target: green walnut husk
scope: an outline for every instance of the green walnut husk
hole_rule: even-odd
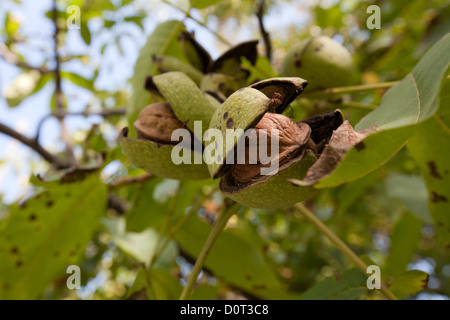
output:
[[[178,119],[185,124],[194,134],[194,121],[202,121],[202,131],[197,134],[197,138],[202,141],[203,134],[208,128],[212,117],[216,109],[216,105],[212,103],[207,93],[202,92],[196,84],[184,73],[174,71],[151,77],[147,81],[146,85],[147,89],[159,92],[171,106]]]
[[[353,59],[349,51],[342,45],[330,38],[324,36],[320,36],[299,42],[290,48],[286,54],[283,69],[283,75],[289,77],[301,77],[308,80],[308,91],[319,90],[327,88],[345,86],[351,84],[354,73],[354,66]]]
[[[120,133],[119,140],[124,153],[132,164],[148,172],[158,176],[174,179],[206,179],[210,177],[206,164],[201,160],[203,147],[201,144],[203,133],[208,127],[211,118],[219,103],[212,97],[202,92],[188,76],[180,72],[171,72],[152,77],[148,80],[146,86],[150,89],[159,93],[166,99],[166,103],[158,102],[144,108],[134,125],[139,138],[133,139],[128,137],[128,128],[124,128]],[[172,153],[179,143],[170,140],[171,134],[177,128],[187,129],[190,134],[191,144],[184,144],[183,149],[174,151],[181,153],[189,153],[191,164],[181,163],[177,165],[172,159]],[[194,130],[194,121],[202,121],[203,125],[201,130]],[[198,148],[194,150],[194,140]]]
[[[283,208],[305,200],[313,196],[318,191],[312,187],[298,187],[288,182],[288,179],[297,179],[301,180],[305,177],[308,170],[316,161],[317,159],[313,152],[307,150],[302,158],[297,158],[294,162],[285,167],[280,167],[278,173],[272,176],[266,176],[257,182],[253,184],[243,187],[238,190],[230,186],[226,179],[231,177],[229,175],[223,178],[220,183],[220,190],[231,199],[246,206],[254,208],[270,209]]]
[[[226,163],[226,158],[236,146],[243,133],[248,129],[254,128],[267,112],[281,114],[293,99],[297,97],[307,85],[307,81],[300,78],[278,78],[265,80],[239,90],[231,95],[216,111],[211,121],[210,128],[220,130],[225,138],[229,138],[226,134],[226,129],[242,129],[242,134],[237,137],[232,145],[223,142],[223,152],[216,155],[216,161],[208,165],[209,172],[213,178],[221,178],[220,188],[223,193],[233,200],[247,206],[257,208],[283,208],[311,197],[317,191],[311,187],[299,187],[289,184],[288,179],[295,177],[304,177],[309,167],[313,165],[317,159],[314,151],[307,148],[310,134],[305,135],[304,147],[292,159],[281,164],[276,174],[259,176],[247,183],[240,183],[235,180],[231,172],[232,165]],[[225,155],[224,159],[220,159],[221,155]],[[210,143],[215,143],[213,139]]]
[[[148,140],[140,139],[131,139],[127,137],[128,133],[128,128],[124,128],[120,134],[119,138],[119,142],[124,153],[132,164],[154,175],[167,178],[181,180],[199,180],[206,179],[210,177],[207,166],[203,161],[202,164],[183,164],[175,165],[172,160],[171,156],[174,145],[167,144],[167,145]],[[191,159],[202,155],[190,150],[191,154]]]
[[[200,88],[204,91],[214,95],[223,102],[229,96],[234,92],[239,89],[239,86],[233,77],[229,75],[218,73],[209,73],[204,76],[200,84]]]
[[[167,56],[163,55],[161,56],[154,56],[153,61],[158,68],[159,72],[164,73],[173,72],[177,71],[182,72],[188,76],[199,86],[203,77],[203,73],[199,70],[190,64],[184,62],[172,56]]]
[[[180,33],[179,40],[184,55],[190,64],[202,72],[207,72],[208,67],[212,63],[212,59],[210,55],[195,39],[194,35],[184,31]]]

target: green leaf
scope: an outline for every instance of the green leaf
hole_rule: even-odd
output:
[[[406,212],[395,225],[391,237],[391,244],[389,253],[384,270],[389,276],[395,276],[406,270],[407,266],[411,261],[413,256],[417,249],[421,238],[421,229],[423,225],[423,222],[410,213]]]
[[[154,254],[156,253],[157,249],[158,240],[160,236],[156,230],[148,228],[139,233],[133,232],[126,232],[125,219],[108,219],[104,218],[103,222],[107,227],[115,243],[121,250],[135,259],[139,262],[143,263],[148,266]],[[170,261],[174,261],[177,254],[177,250],[172,242],[160,255],[157,263],[166,264]]]
[[[104,213],[107,200],[107,193],[106,186],[101,182],[96,174],[92,174],[83,180],[70,183],[56,182],[44,184],[45,190],[33,198],[29,199],[21,206],[12,205],[10,215],[0,224],[0,299],[37,299],[53,279],[66,275],[67,266],[78,263],[78,259],[98,226],[100,216]]]
[[[144,29],[144,25],[143,27],[142,20],[143,18],[139,16],[129,16],[124,18],[124,21],[129,22],[131,22],[135,24],[141,28],[143,31]]]
[[[180,45],[178,41],[178,37],[183,28],[183,24],[179,21],[171,20],[158,25],[151,35],[148,38],[146,43],[140,52],[138,60],[137,60],[132,81],[132,87],[133,91],[131,99],[131,108],[129,118],[130,130],[133,130],[132,125],[141,110],[151,102],[151,98],[150,94],[145,88],[145,81],[147,76],[156,74],[157,70],[157,67],[154,63],[153,56],[170,55],[184,61],[184,59]]]
[[[106,19],[102,22],[104,22],[104,28],[108,28],[106,29],[113,27],[115,25],[116,21],[112,20],[108,20]]]
[[[20,25],[20,21],[17,19],[13,17],[15,16],[10,14],[12,13],[7,12],[6,15],[4,23],[4,27],[7,35],[10,37],[14,36],[17,32]]]
[[[412,134],[415,125],[426,120],[435,114],[439,105],[439,95],[440,87],[450,63],[448,52],[450,51],[450,37],[448,33],[444,38],[434,45],[422,58],[410,74],[405,77],[400,83],[388,90],[382,99],[380,106],[360,121],[356,126],[356,130],[377,130],[367,137],[360,143],[351,148],[335,170],[316,185],[317,188],[330,188],[361,177],[379,167],[403,147]]]
[[[154,300],[174,300],[178,299],[182,291],[182,287],[178,279],[168,271],[164,269],[157,268],[147,271],[140,267],[133,284],[127,293],[127,299],[133,299],[135,295],[142,298],[142,293],[146,293],[143,298]]]
[[[216,4],[220,2],[222,0],[190,0],[191,7],[199,9],[204,9],[208,7]]]
[[[221,234],[214,245],[205,263],[205,267],[212,272],[214,276],[234,286],[261,298],[270,299],[296,299],[298,296],[288,292],[282,287],[275,273],[265,255],[262,246],[257,245],[254,241],[249,241],[247,236],[244,235],[242,230],[235,231],[232,229],[226,229]],[[179,245],[192,257],[197,257],[212,228],[196,216],[192,216],[186,223],[181,230],[177,233],[175,237]]]
[[[428,51],[411,72],[400,83],[389,90],[386,93],[380,106],[360,121],[356,127],[357,130],[370,129],[384,130],[412,125],[422,122],[434,115],[439,107],[439,101],[438,97],[441,88],[441,84],[446,74],[450,64],[450,58],[448,54],[450,50],[450,34],[447,34]]]
[[[178,181],[167,179],[155,178],[145,182],[137,191],[135,197],[131,200],[135,203],[133,207],[126,215],[128,231],[140,232],[147,228],[160,228],[164,219],[172,194],[177,187],[173,185],[174,182],[179,183]],[[177,192],[172,214],[172,224],[175,224],[177,220],[185,214],[188,209],[197,199],[202,193],[202,188],[218,183],[209,179],[208,181],[183,181],[181,187]]]
[[[158,70],[162,73],[173,71],[179,71],[184,73],[198,85],[199,85],[203,77],[203,73],[196,68],[191,65],[171,56],[158,56],[154,58],[154,63],[158,66]]]
[[[148,299],[149,294],[146,292],[149,288],[147,284],[146,273],[145,269],[141,267],[139,267],[134,281],[130,288],[127,291],[125,297],[128,301],[128,299],[132,300],[137,299],[137,295],[140,298]]]
[[[177,278],[167,270],[154,268],[149,272],[149,280],[150,290],[147,290],[151,293],[149,298],[153,300],[175,300],[179,299],[182,291],[182,287],[180,283],[178,278]]]
[[[113,11],[115,8],[113,4],[108,0],[97,0],[93,1],[77,0],[71,0],[68,5],[68,6],[72,5],[76,5],[82,8],[82,12],[81,16],[84,21],[86,21],[92,18],[100,16],[106,11]]]
[[[217,300],[217,295],[218,297],[219,290],[218,286],[209,285],[205,284],[201,284],[196,287],[194,293],[188,298],[191,300]]]
[[[94,81],[91,79],[87,79],[77,74],[69,72],[61,72],[61,75],[66,79],[79,86],[91,91],[94,89]]]
[[[242,60],[242,66],[246,69],[250,71],[250,75],[248,79],[247,78],[248,83],[252,83],[266,79],[280,77],[274,70],[270,62],[270,60],[263,56],[258,56],[254,65],[250,61],[244,57]]]
[[[365,193],[368,188],[378,179],[380,175],[378,171],[372,173],[365,176],[360,179],[353,181],[340,187],[337,196],[337,202],[336,215],[347,214],[347,210],[351,208],[353,204],[360,200]]]
[[[90,45],[91,41],[91,33],[87,25],[87,22],[84,22],[80,24],[80,31],[82,38],[87,45]]]
[[[427,287],[429,276],[428,274],[422,271],[418,270],[409,270],[394,277],[393,283],[390,287],[390,289],[395,294],[399,296],[406,294],[415,294]]]
[[[135,205],[126,214],[127,221],[126,226],[128,231],[140,232],[149,227],[156,227],[162,224],[163,217],[161,213],[166,211],[167,205],[166,201],[163,202],[157,201],[153,195],[156,187],[164,180],[156,177],[148,181],[147,181],[137,190],[137,194],[131,199]]]
[[[367,291],[367,275],[357,269],[352,269],[344,272],[338,281],[335,277],[327,278],[321,281],[305,292],[300,297],[301,300],[351,300],[356,298]]]
[[[428,209],[428,194],[424,180],[420,177],[409,175],[395,173],[391,173],[387,178],[385,182],[386,184],[386,191],[389,196],[401,200],[407,209],[418,218],[425,222],[429,223],[433,222],[432,218]]]
[[[428,206],[436,226],[438,239],[444,247],[450,246],[450,161],[450,82],[447,81],[441,93],[441,105],[437,113],[418,127],[408,144],[408,149],[417,162],[423,174],[428,190]]]

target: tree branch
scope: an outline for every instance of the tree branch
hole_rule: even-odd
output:
[[[9,50],[9,49],[5,44],[1,43],[0,44],[0,57],[7,62],[15,65],[18,67],[29,70],[35,70],[41,73],[42,74],[51,73],[54,71],[43,67],[35,67],[30,65],[25,62],[21,61],[19,57],[16,54]]]
[[[45,116],[40,120],[38,124],[36,136],[35,140],[39,139],[40,134],[42,127],[46,120],[52,117],[56,118],[60,120],[64,119],[65,117],[72,116],[100,116],[104,118],[112,116],[126,115],[126,109],[116,109],[110,110],[106,109],[108,110],[104,110],[97,112],[86,111],[88,110],[77,112],[67,112],[64,110],[58,110]]]
[[[116,181],[115,181],[108,185],[109,188],[112,189],[118,188],[125,185],[141,183],[151,179],[155,176],[151,174],[146,173],[148,174],[143,174],[139,176],[135,176],[122,178]]]
[[[368,267],[365,262],[360,259],[339,237],[335,234],[321,221],[308,209],[301,203],[297,203],[299,204],[294,205],[295,210],[312,223],[320,233],[327,237],[351,262],[359,269],[366,274]],[[381,284],[381,288],[380,290],[385,296],[387,298],[391,300],[399,300],[384,284]]]
[[[167,0],[162,0],[162,2],[176,9],[185,14],[186,18],[188,18],[192,20],[203,27],[214,35],[223,43],[228,46],[231,46],[231,43],[219,34],[219,33],[212,30],[206,25],[206,23],[199,20],[191,16],[189,11],[183,10],[184,9],[178,7],[174,4]]]
[[[53,0],[52,19],[54,26],[54,31],[53,35],[54,41],[54,45],[53,49],[54,51],[55,67],[54,71],[55,81],[55,92],[56,110],[59,112],[64,112],[65,108],[64,96],[62,89],[62,79],[60,69],[60,60],[58,46],[59,29],[58,24],[58,19],[57,0]],[[73,143],[71,138],[65,126],[64,119],[60,118],[59,121],[61,126],[62,138],[66,145],[66,154],[69,162],[75,165],[76,161],[75,157],[73,153]]]
[[[0,132],[13,138],[21,142],[35,151],[43,157],[47,161],[53,166],[57,169],[65,169],[71,167],[67,162],[55,155],[49,152],[40,145],[37,139],[33,139],[29,138],[9,127],[1,123],[0,124]]]
[[[112,110],[105,109],[107,110],[102,110],[98,112],[87,111],[73,112],[68,112],[62,111],[64,112],[57,111],[50,114],[50,116],[52,116],[56,118],[63,118],[69,116],[92,116],[94,115],[103,117],[107,117],[119,115],[125,115],[127,111],[125,110],[127,109],[110,109]]]
[[[209,254],[210,250],[225,227],[228,221],[231,216],[238,212],[241,207],[238,203],[233,202],[233,203],[229,205],[225,205],[223,210],[220,214],[215,223],[206,241],[203,246],[201,251],[191,272],[189,276],[185,287],[184,288],[180,297],[180,300],[184,300],[188,299],[193,289],[196,282],[198,276]]]
[[[270,37],[269,33],[266,30],[263,21],[265,2],[265,0],[260,0],[258,4],[258,8],[256,14],[259,23],[259,27],[262,37],[264,41],[266,53],[266,56],[269,60],[270,62],[272,55],[272,49]]]

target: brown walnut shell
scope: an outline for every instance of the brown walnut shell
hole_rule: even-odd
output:
[[[245,154],[235,155],[235,160],[230,170],[233,178],[240,184],[248,183],[260,177],[261,168],[268,168],[276,160],[281,166],[302,154],[306,147],[316,153],[315,143],[310,139],[311,135],[311,129],[307,123],[296,123],[292,120],[284,115],[272,113],[266,113],[263,118],[259,121],[255,127],[255,134],[246,137]],[[271,162],[263,164],[259,156],[259,151],[260,143],[267,143],[267,155],[273,157]],[[272,139],[278,139],[278,151],[272,150],[278,154],[272,156],[271,143]],[[256,154],[256,163],[250,163],[250,151]],[[278,138],[272,130],[277,130]],[[261,141],[266,135],[266,139]]]
[[[148,106],[142,110],[134,124],[139,139],[146,139],[165,144],[177,144],[177,141],[171,141],[172,132],[177,129],[186,127],[176,116],[169,103],[163,102],[157,102]]]

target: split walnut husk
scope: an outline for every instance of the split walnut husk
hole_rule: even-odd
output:
[[[240,201],[253,207],[264,208],[274,208],[287,206],[297,202],[302,198],[312,196],[316,191],[312,188],[300,188],[296,187],[292,190],[285,181],[295,176],[305,176],[308,169],[312,167],[320,156],[333,133],[343,122],[343,117],[340,111],[338,110],[309,118],[297,123],[284,115],[268,113],[261,119],[255,127],[256,136],[246,138],[245,164],[236,164],[237,156],[234,163],[227,168],[221,178],[220,189],[226,194],[236,201]],[[279,130],[279,150],[270,163],[263,164],[259,161],[255,164],[249,164],[249,158],[250,152],[256,152],[257,148],[251,149],[252,138],[259,137],[263,128],[268,131],[275,129]],[[268,168],[275,160],[279,163],[278,172],[274,175],[261,175],[261,168]],[[270,155],[270,136],[267,140],[267,149]],[[251,194],[256,198],[251,198],[246,194]]]
[[[272,113],[267,113],[258,123],[255,127],[254,135],[245,137],[245,153],[241,154],[235,153],[235,160],[230,169],[230,173],[237,184],[244,185],[261,178],[261,168],[269,168],[276,162],[280,166],[284,165],[298,157],[302,156],[304,151],[308,149],[316,153],[316,147],[314,142],[310,139],[311,135],[311,128],[305,123],[296,123],[289,118],[283,115]],[[273,159],[269,162],[263,163],[259,151],[262,146],[261,143],[266,144],[267,155],[271,155]],[[272,150],[272,139],[278,139],[278,150]],[[256,161],[251,162],[251,153],[255,155]]]
[[[150,90],[166,101],[152,104],[143,109],[134,124],[138,136],[136,140],[128,136],[128,128],[124,128],[121,132],[119,139],[123,152],[131,163],[137,167],[157,176],[174,179],[183,179],[196,180],[209,178],[208,166],[201,161],[203,146],[201,142],[204,130],[208,128],[211,118],[218,106],[216,99],[202,92],[195,83],[185,74],[181,72],[169,72],[149,77],[145,85]],[[172,141],[172,135],[176,129],[184,129],[174,136],[180,136],[179,141]],[[196,131],[195,122],[199,121],[204,125]]]
[[[215,148],[222,148],[215,156],[215,161],[208,165],[210,173],[213,178],[220,178],[220,190],[231,199],[246,206],[257,208],[283,208],[309,198],[317,192],[313,187],[298,187],[289,183],[288,179],[303,179],[308,169],[317,161],[323,146],[327,143],[332,133],[342,122],[342,113],[338,111],[296,123],[282,114],[287,107],[303,90],[308,83],[302,78],[275,78],[265,80],[239,90],[232,94],[227,99],[216,111],[211,120],[210,128],[219,129],[225,137],[227,130],[242,130],[234,139],[234,145],[224,144]],[[271,150],[270,140],[272,136],[271,129],[277,129],[279,150]],[[265,146],[267,151],[261,155],[265,160],[259,158],[259,148]],[[238,152],[242,145],[246,146],[243,152]],[[250,161],[251,156],[256,159],[256,163]],[[270,157],[269,163],[264,154]],[[254,134],[248,133],[254,128]],[[267,138],[261,142],[260,137]]]
[[[178,129],[187,129],[185,125],[177,118],[169,103],[161,102],[157,102],[148,106],[142,110],[134,124],[139,139],[146,139],[164,144],[175,144],[178,142],[172,142],[171,139],[172,132]]]
[[[143,109],[134,124],[137,134],[137,139],[132,139],[128,137],[128,128],[124,128],[121,132],[119,137],[119,141],[125,154],[132,164],[154,175],[174,179],[191,179],[195,180],[209,178],[209,173],[205,164],[182,163],[177,165],[173,162],[172,153],[176,146],[182,147],[182,152],[189,154],[190,158],[201,157],[201,153],[195,151],[196,142],[203,150],[201,143],[183,123],[175,115],[170,104],[162,102],[158,102],[150,105]],[[187,141],[184,141],[184,136],[182,141],[172,141],[172,132],[178,129],[183,129],[189,133]]]

